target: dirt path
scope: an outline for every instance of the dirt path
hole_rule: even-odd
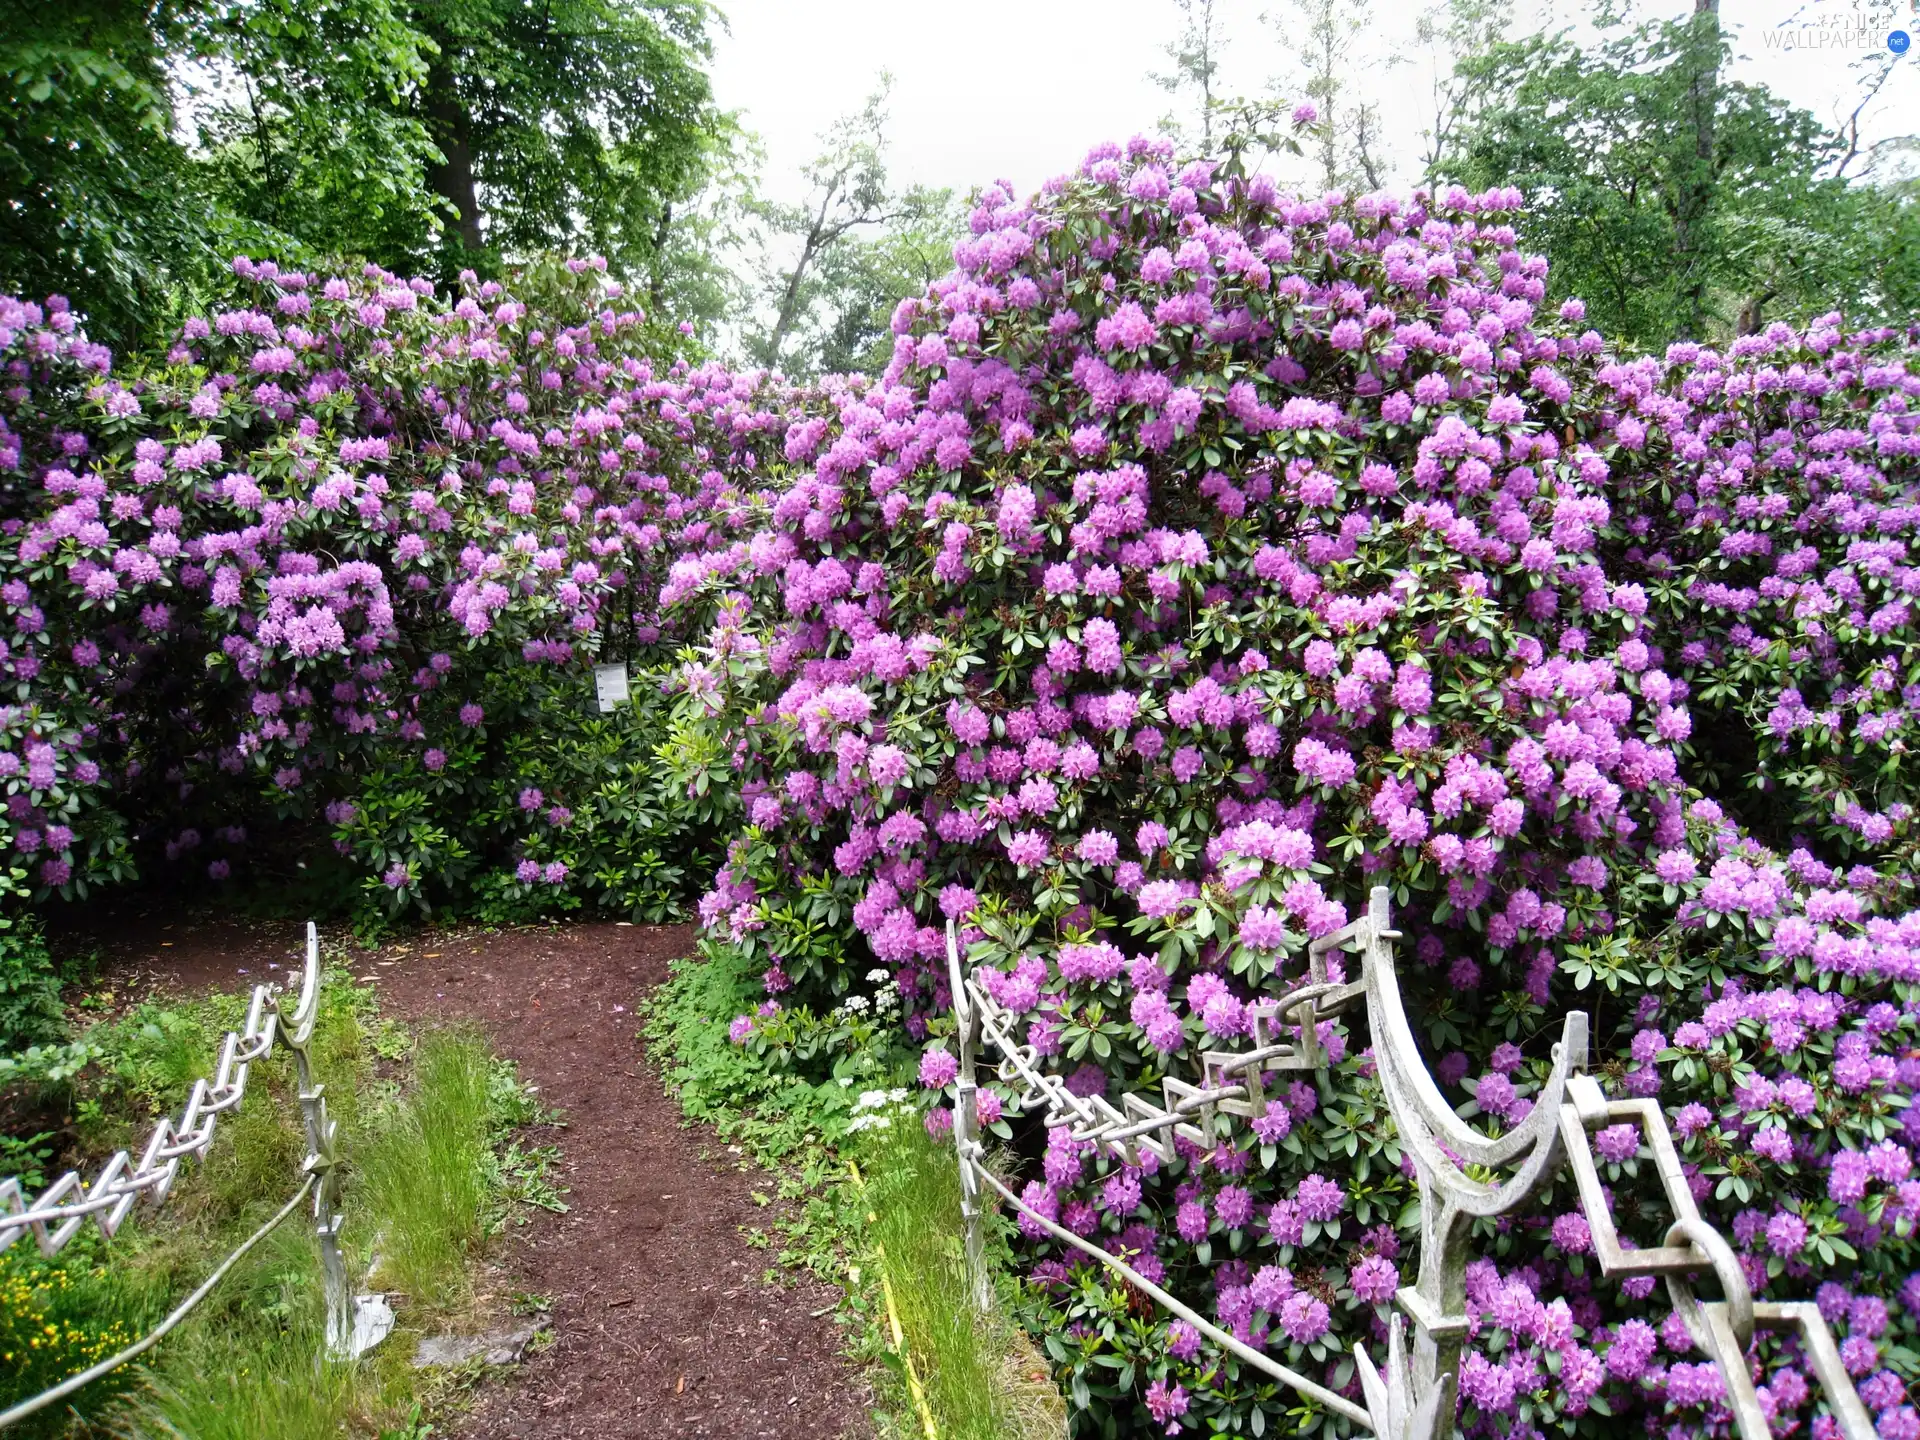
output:
[[[808,1281],[784,1290],[761,1283],[767,1253],[747,1246],[742,1229],[769,1220],[748,1194],[767,1179],[701,1159],[702,1150],[721,1151],[712,1135],[688,1130],[635,1039],[634,1005],[690,946],[686,929],[589,924],[488,935],[434,937],[361,957],[355,973],[373,977],[387,1012],[410,1022],[471,1019],[565,1117],[566,1125],[531,1139],[560,1145],[569,1214],[539,1213],[504,1253],[500,1290],[550,1298],[554,1344],[503,1381],[488,1381],[452,1435],[468,1440],[608,1440],[614,1437],[775,1437],[779,1440],[836,1440],[868,1433],[864,1389],[838,1351],[838,1330],[825,1314],[838,1292]],[[298,954],[290,928],[177,923],[165,931],[149,920],[123,934],[148,938],[98,942],[127,985],[245,985]]]

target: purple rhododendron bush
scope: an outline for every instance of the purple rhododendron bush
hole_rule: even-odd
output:
[[[658,784],[652,752],[669,718],[655,683],[610,717],[593,712],[587,663],[599,657],[651,663],[671,654],[653,605],[667,556],[726,529],[728,476],[752,475],[758,449],[777,455],[784,420],[731,375],[662,362],[639,312],[587,261],[534,267],[517,295],[490,281],[450,297],[377,271],[329,279],[239,260],[232,302],[188,323],[165,359],[120,373],[61,305],[0,304],[6,387],[0,395],[0,598],[5,604],[0,764],[8,799],[0,830],[18,888],[74,896],[142,870],[219,882],[258,853],[290,874],[292,858],[333,855],[377,909],[453,900],[503,919],[582,899],[661,918],[679,902],[684,854],[717,807]]]
[[[706,835],[726,848],[702,912],[713,953],[764,978],[732,1038],[768,1062],[819,1071],[899,1014],[930,1092],[955,1080],[942,928],[951,917],[1030,1043],[1082,1093],[1150,1092],[1248,1035],[1248,1005],[1303,982],[1306,946],[1391,888],[1408,1013],[1461,1113],[1496,1132],[1527,1114],[1567,1009],[1589,1010],[1603,1086],[1665,1105],[1699,1206],[1733,1241],[1758,1295],[1818,1298],[1885,1436],[1911,1439],[1916,1244],[1914,785],[1904,759],[1916,705],[1917,337],[1823,321],[1648,359],[1617,355],[1571,305],[1543,312],[1547,261],[1515,248],[1516,192],[1303,198],[1141,142],[1103,149],[1028,204],[989,187],[952,275],[900,309],[887,372],[806,386],[685,363],[591,265],[548,266],[451,296],[381,273],[314,277],[241,262],[233,301],[187,327],[164,359],[115,367],[63,309],[5,303],[0,594],[4,609],[0,840],[41,897],[145,873],[329,854],[383,904],[666,906]],[[1415,1267],[1416,1195],[1355,1016],[1322,1026],[1329,1066],[1294,1078],[1281,1106],[1162,1167],[1128,1168],[1018,1116],[1007,1088],[982,1093],[983,1118],[1018,1150],[1029,1204],[1111,1249],[1249,1342],[1353,1394],[1352,1344],[1382,1345],[1394,1287]],[[1727,1433],[1719,1378],[1648,1280],[1604,1281],[1568,1177],[1477,1236],[1460,1424],[1467,1435]],[[1029,1227],[1021,1243],[1058,1363],[1090,1431],[1112,1435],[1343,1430]],[[1670,1217],[1633,1129],[1593,1137],[1622,1236],[1658,1245]],[[1794,1344],[1767,1337],[1754,1359],[1777,1431],[1832,1434]],[[605,718],[591,710],[590,663],[636,661],[636,703]]]
[[[1139,143],[1105,149],[1029,203],[986,190],[952,275],[898,311],[893,362],[880,378],[833,383],[784,433],[785,481],[755,499],[737,540],[676,559],[661,598],[706,627],[680,678],[686,703],[731,750],[747,821],[702,909],[715,945],[764,974],[765,1002],[733,1022],[733,1039],[772,1058],[797,1056],[879,975],[901,1006],[931,1091],[954,1082],[942,926],[951,917],[1029,1042],[1082,1093],[1155,1092],[1163,1075],[1197,1079],[1199,1050],[1246,1044],[1249,1004],[1303,982],[1306,946],[1391,888],[1403,989],[1436,1074],[1466,1115],[1495,1132],[1527,1114],[1568,1008],[1590,1010],[1602,1085],[1667,1107],[1692,1191],[1765,1298],[1817,1297],[1884,1436],[1920,1435],[1902,1380],[1912,1374],[1920,1183],[1912,1172],[1916,957],[1910,769],[1916,452],[1915,336],[1849,332],[1840,319],[1628,359],[1582,328],[1578,303],[1542,313],[1546,261],[1515,249],[1515,193],[1298,198]],[[1165,1166],[1125,1167],[1056,1131],[1011,1128],[1012,1090],[982,1094],[986,1122],[1027,1142],[1025,1198],[1274,1355],[1356,1395],[1351,1345],[1382,1346],[1393,1289],[1415,1267],[1416,1195],[1356,1018],[1321,1026],[1332,1064],[1292,1082],[1284,1106]],[[1720,1378],[1648,1279],[1605,1281],[1567,1174],[1525,1212],[1480,1227],[1460,1423],[1467,1435],[1728,1433]],[[1024,1245],[1053,1322],[1048,1346],[1098,1434],[1307,1432],[1344,1427],[1236,1363],[1028,1223]],[[1629,1244],[1659,1245],[1671,1217],[1629,1125],[1593,1137],[1618,1228]],[[1794,1343],[1764,1338],[1753,1360],[1777,1433],[1834,1434]]]

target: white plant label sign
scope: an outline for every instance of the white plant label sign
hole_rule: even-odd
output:
[[[595,665],[594,670],[595,686],[598,708],[601,713],[608,713],[629,700],[629,682],[628,669],[625,663]]]

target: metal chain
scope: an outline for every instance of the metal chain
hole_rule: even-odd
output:
[[[5,1429],[41,1411],[144,1354],[175,1328],[212,1292],[232,1267],[288,1218],[315,1187],[315,1179],[310,1176],[292,1198],[233,1252],[184,1300],[144,1337],[113,1355],[0,1413],[0,1429]]]
[[[112,1155],[89,1186],[75,1170],[61,1176],[29,1205],[17,1177],[0,1180],[0,1252],[31,1230],[45,1256],[57,1255],[89,1216],[108,1239],[116,1233],[137,1199],[148,1195],[156,1206],[166,1200],[185,1157],[203,1158],[213,1140],[219,1115],[238,1106],[243,1099],[251,1064],[272,1049],[281,1020],[277,1007],[270,1006],[272,986],[255,986],[243,1030],[225,1034],[213,1080],[197,1079],[179,1118],[161,1117],[136,1163],[125,1149]]]
[[[1387,1440],[1443,1440],[1453,1431],[1460,1357],[1468,1331],[1464,1283],[1473,1221],[1509,1213],[1569,1164],[1604,1275],[1665,1275],[1674,1310],[1723,1377],[1729,1409],[1742,1440],[1772,1440],[1746,1357],[1755,1330],[1796,1330],[1823,1397],[1845,1440],[1874,1440],[1873,1425],[1817,1306],[1810,1302],[1756,1303],[1732,1247],[1698,1213],[1663,1111],[1651,1100],[1609,1101],[1588,1073],[1587,1016],[1569,1012],[1548,1082],[1526,1119],[1497,1138],[1481,1134],[1452,1111],[1421,1056],[1398,993],[1387,890],[1376,887],[1364,916],[1309,945],[1308,983],[1249,1007],[1252,1046],[1243,1051],[1203,1051],[1200,1084],[1165,1078],[1161,1103],[1129,1092],[1117,1107],[1102,1096],[1076,1096],[1015,1033],[1016,1017],[996,1001],[976,970],[963,978],[955,923],[948,922],[948,970],[958,1029],[959,1091],[955,1128],[968,1256],[977,1304],[989,1302],[979,1189],[985,1183],[1053,1238],[1085,1252],[1250,1364]],[[1023,1108],[1042,1111],[1044,1122],[1135,1166],[1141,1149],[1171,1163],[1177,1137],[1205,1149],[1217,1139],[1216,1115],[1260,1118],[1269,1103],[1266,1076],[1326,1065],[1316,1026],[1365,1000],[1377,1073],[1420,1190],[1422,1238],[1418,1279],[1397,1292],[1384,1377],[1362,1345],[1354,1346],[1365,1410],[1232,1338],[1112,1254],[1039,1214],[986,1169],[977,1116],[976,1052],[984,1042],[1002,1054],[996,1073]],[[1587,1137],[1591,1127],[1636,1121],[1675,1218],[1661,1247],[1642,1250],[1621,1245]],[[1327,956],[1350,948],[1360,954],[1363,975],[1352,984],[1334,978]],[[1719,1281],[1724,1299],[1701,1301],[1689,1278],[1708,1271]],[[1469,1176],[1465,1166],[1513,1171],[1497,1184]]]
[[[219,1117],[242,1103],[252,1063],[267,1057],[277,1043],[292,1054],[307,1151],[300,1171],[311,1180],[314,1228],[322,1255],[329,1351],[339,1356],[356,1356],[381,1340],[393,1325],[391,1311],[380,1296],[353,1296],[338,1237],[343,1218],[338,1206],[339,1163],[335,1147],[337,1124],[328,1114],[324,1086],[316,1081],[310,1045],[320,1009],[320,955],[316,927],[308,922],[303,970],[297,998],[289,1011],[282,987],[266,982],[254,986],[242,1029],[225,1034],[212,1079],[197,1079],[178,1117],[161,1117],[136,1161],[126,1149],[110,1157],[89,1185],[76,1170],[65,1173],[29,1204],[17,1176],[0,1180],[0,1253],[31,1231],[45,1257],[57,1254],[90,1217],[104,1236],[111,1239],[143,1196],[156,1208],[169,1196],[184,1158],[204,1159],[216,1133]]]

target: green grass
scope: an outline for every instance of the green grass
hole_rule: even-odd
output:
[[[215,1308],[164,1339],[146,1384],[108,1423],[112,1433],[140,1440],[245,1440],[268,1435],[293,1440],[337,1440],[343,1433],[366,1432],[386,1409],[380,1368],[333,1363],[324,1357],[324,1322],[317,1258],[298,1217],[277,1229],[207,1303]]]
[[[956,1163],[951,1150],[928,1139],[916,1108],[895,1109],[887,1127],[849,1133],[861,1087],[772,1068],[726,1038],[726,1022],[751,1004],[758,976],[726,947],[706,947],[703,959],[677,962],[668,982],[652,995],[644,1016],[646,1033],[686,1116],[713,1126],[743,1167],[751,1160],[770,1172],[786,1213],[747,1237],[786,1270],[804,1269],[846,1290],[841,1314],[847,1353],[876,1380],[874,1427],[881,1440],[925,1440],[899,1357],[891,1355],[877,1256],[883,1252],[905,1338],[943,1440],[1062,1440],[1067,1412],[1047,1365],[1009,1314],[1004,1242],[996,1239],[988,1260],[996,1280],[996,1304],[985,1316],[974,1315],[965,1278]],[[864,1190],[852,1185],[847,1159],[857,1158],[867,1178]],[[904,1070],[890,1081],[876,1074],[872,1085],[912,1084]]]
[[[145,1358],[88,1388],[64,1410],[9,1433],[78,1440],[339,1440],[343,1436],[419,1436],[467,1378],[413,1371],[409,1362],[419,1335],[475,1325],[479,1308],[472,1280],[492,1231],[529,1205],[565,1208],[548,1174],[552,1152],[514,1145],[511,1130],[543,1116],[537,1102],[473,1030],[428,1030],[412,1041],[376,1012],[370,992],[341,975],[327,977],[314,1059],[340,1132],[349,1269],[375,1262],[367,1286],[396,1293],[399,1323],[393,1336],[356,1366],[326,1361],[320,1262],[304,1206],[245,1258],[190,1318]],[[163,1211],[143,1211],[110,1243],[88,1232],[51,1262],[25,1241],[0,1256],[0,1351],[53,1323],[55,1339],[0,1367],[0,1409],[136,1339],[295,1192],[305,1145],[288,1060],[257,1064],[243,1106],[227,1116],[204,1166],[187,1168]],[[177,1108],[193,1078],[210,1070],[218,1037],[242,1017],[245,997],[221,996],[170,1007],[142,1006],[87,1033],[101,1055],[64,1096],[70,1122],[90,1154],[142,1140],[157,1113]]]
[[[894,1306],[931,1414],[942,1440],[1023,1440],[1064,1434],[1064,1408],[1031,1348],[998,1304],[983,1313],[974,1305],[966,1268],[957,1161],[951,1148],[931,1141],[915,1114],[896,1114],[888,1126],[862,1132],[867,1197],[873,1217],[870,1232],[876,1256],[889,1278]]]
[[[492,1127],[488,1088],[493,1059],[484,1041],[471,1030],[427,1031],[418,1042],[415,1058],[416,1091],[359,1156],[355,1202],[377,1219],[375,1284],[404,1293],[412,1301],[447,1309],[464,1305],[471,1296],[467,1259],[482,1239],[489,1188],[488,1160]]]

